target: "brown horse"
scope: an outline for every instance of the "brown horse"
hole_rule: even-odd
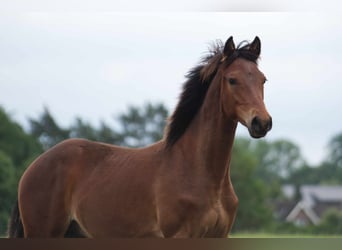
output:
[[[231,36],[224,45],[217,43],[210,54],[188,74],[179,102],[169,121],[164,138],[155,144],[143,148],[135,149],[126,148],[80,139],[69,139],[55,146],[36,159],[25,172],[19,183],[18,202],[11,219],[9,229],[9,237],[66,237],[70,236],[99,237],[227,237],[235,218],[238,202],[229,175],[229,168],[236,127],[239,122],[247,127],[251,136],[255,138],[263,137],[271,128],[272,122],[263,102],[263,86],[266,79],[257,66],[261,45],[258,36],[252,42],[236,47]]]

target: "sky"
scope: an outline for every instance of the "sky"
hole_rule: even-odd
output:
[[[208,11],[142,11],[138,8],[131,11],[114,11],[92,10],[89,6],[79,11],[72,8],[68,10],[52,7],[40,9],[31,6],[23,10],[16,8],[12,3],[3,5],[6,11],[0,11],[0,104],[10,113],[13,119],[28,127],[27,117],[37,118],[46,105],[59,124],[69,127],[77,116],[97,125],[102,120],[112,125],[116,116],[126,110],[128,105],[140,106],[147,102],[162,102],[172,111],[177,103],[178,97],[187,72],[194,66],[206,52],[210,43],[218,39],[225,40],[232,35],[236,44],[243,40],[252,41],[257,34],[262,42],[261,59],[258,66],[268,79],[265,89],[265,102],[269,111],[273,118],[273,129],[267,136],[267,140],[288,139],[299,145],[306,160],[311,164],[318,164],[326,155],[327,151],[326,147],[332,136],[342,132],[341,99],[342,87],[341,80],[342,52],[341,43],[342,33],[340,12],[308,10],[285,11],[260,10],[239,12],[229,11],[214,12]],[[247,129],[239,125],[238,135],[248,136]]]

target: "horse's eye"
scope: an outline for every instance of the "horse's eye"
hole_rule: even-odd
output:
[[[264,84],[269,80],[266,79],[265,78],[263,84]]]
[[[228,81],[231,85],[233,85],[237,84],[237,80],[233,78],[229,78]]]

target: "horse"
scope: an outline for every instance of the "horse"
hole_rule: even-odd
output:
[[[212,237],[228,237],[236,216],[238,201],[230,176],[230,164],[233,143],[238,122],[247,127],[251,137],[260,138],[265,136],[272,126],[272,119],[264,104],[264,84],[267,78],[258,68],[258,60],[261,49],[261,43],[258,36],[251,42],[244,41],[236,47],[232,36],[224,44],[218,40],[197,65],[188,72],[179,100],[174,111],[167,121],[163,138],[154,144],[141,148],[129,148],[81,139],[68,139],[56,145],[39,156],[26,170],[20,180],[18,188],[18,199],[12,213],[9,225],[9,237],[42,238],[82,237],[95,238],[158,237],[165,238]]]

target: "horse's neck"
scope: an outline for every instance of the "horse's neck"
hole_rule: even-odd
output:
[[[230,158],[237,125],[237,122],[232,119],[224,116],[220,99],[220,93],[219,88],[211,88],[208,92],[204,102],[199,112],[194,119],[190,126],[180,140],[179,144],[183,151],[190,153],[185,157],[189,158],[186,162],[190,163],[183,167],[192,168],[194,177],[197,175],[204,175],[213,185],[219,188],[224,180],[227,176],[229,169]]]

